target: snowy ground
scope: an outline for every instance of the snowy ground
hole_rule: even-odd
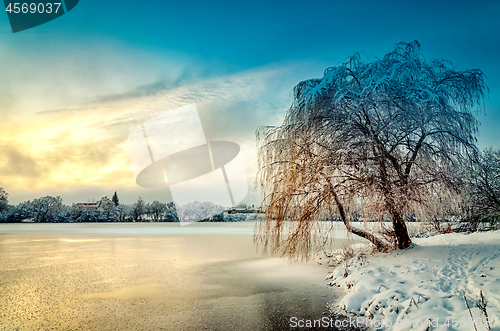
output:
[[[367,255],[361,254],[338,267],[331,275],[331,285],[343,288],[346,292],[346,296],[332,307],[333,311],[342,312],[363,325],[371,325],[373,330],[465,330],[489,330],[485,316],[476,305],[482,291],[487,303],[486,311],[489,317],[491,330],[500,330],[500,252],[500,231],[468,234],[444,234],[425,238],[413,239],[414,247],[410,249],[384,254]],[[470,310],[468,309],[464,300],[464,290]]]

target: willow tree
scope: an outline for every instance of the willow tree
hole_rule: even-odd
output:
[[[445,192],[449,194],[457,190],[458,179],[455,174],[467,155],[476,152],[476,138],[478,123],[474,115],[483,108],[484,96],[488,89],[483,80],[484,74],[479,69],[456,71],[451,62],[440,59],[427,61],[421,56],[419,43],[415,41],[408,43],[399,43],[392,52],[372,62],[364,62],[360,54],[352,55],[345,63],[326,69],[323,78],[305,80],[293,88],[293,103],[286,113],[283,125],[279,127],[262,127],[257,130],[259,172],[256,178],[265,196],[261,207],[265,213],[265,221],[259,225],[257,236],[268,248],[285,255],[309,254],[313,244],[314,234],[322,220],[340,219],[351,233],[370,240],[381,251],[391,244],[376,235],[350,225],[354,215],[360,215],[365,219],[392,219],[392,237],[396,247],[403,249],[412,244],[404,220],[408,215],[425,209],[429,202]]]

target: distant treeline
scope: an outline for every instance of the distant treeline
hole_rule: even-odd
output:
[[[157,201],[150,203],[145,203],[141,196],[132,206],[120,204],[115,193],[112,201],[107,195],[95,203],[64,205],[61,197],[46,196],[30,201],[26,201],[15,206],[3,204],[0,216],[0,222],[18,223],[24,221],[30,221],[38,223],[49,222],[178,222],[176,211],[173,203],[164,203]]]
[[[107,196],[103,197],[98,201],[93,203],[82,203],[72,204],[71,206],[63,204],[63,199],[59,196],[47,196],[28,201],[23,202],[15,206],[8,204],[8,195],[4,189],[0,188],[0,222],[9,223],[31,222],[44,223],[77,222],[179,222],[178,214],[175,206],[173,202],[163,203],[156,200],[150,203],[146,203],[141,196],[132,206],[120,204],[116,191],[111,199]],[[248,219],[248,217],[224,216],[224,212],[219,212],[207,219],[203,219],[202,222],[228,222],[243,221]],[[252,213],[253,209],[247,209],[245,204],[240,204],[237,209],[231,209],[228,213],[241,213],[242,211]],[[208,207],[204,205],[202,207]]]

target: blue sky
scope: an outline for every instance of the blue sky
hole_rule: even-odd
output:
[[[337,64],[357,50],[378,58],[391,51],[398,41],[420,40],[423,55],[428,59],[439,57],[450,60],[461,70],[476,68],[482,69],[491,92],[486,103],[486,116],[480,115],[480,147],[500,147],[497,130],[500,124],[500,35],[499,31],[500,1],[440,1],[283,1],[102,1],[82,0],[71,12],[43,25],[15,34],[11,32],[6,13],[0,17],[0,114],[3,119],[2,126],[32,132],[15,138],[0,135],[2,180],[1,185],[9,192],[14,203],[46,194],[61,194],[67,203],[110,195],[116,190],[122,189],[125,203],[131,203],[140,193],[150,200],[163,194],[153,190],[146,191],[136,187],[128,170],[118,173],[110,170],[105,177],[87,173],[85,169],[111,169],[115,161],[102,146],[107,141],[119,145],[126,140],[128,130],[163,107],[172,107],[192,102],[197,103],[208,139],[226,139],[238,142],[246,151],[245,160],[250,179],[255,173],[254,132],[258,125],[279,124],[290,102],[289,94],[294,85],[302,80],[320,76],[326,67]],[[68,176],[68,161],[88,164],[76,177]],[[102,120],[103,114],[114,114],[105,120],[117,124],[98,129],[95,121]],[[141,116],[123,110],[146,104],[150,105]],[[77,142],[91,140],[94,145],[71,148],[66,144],[72,139]],[[64,117],[66,121],[55,127],[51,123]],[[87,126],[75,129],[74,125],[88,120]],[[57,155],[56,150],[64,150],[66,156]],[[127,113],[131,123],[122,120]],[[63,180],[71,185],[60,187]],[[74,130],[82,130],[77,138]],[[20,159],[25,165],[19,169]]]

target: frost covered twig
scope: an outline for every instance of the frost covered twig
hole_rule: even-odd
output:
[[[485,315],[488,326],[488,330],[492,329],[491,328],[489,321],[489,319],[486,308],[487,307],[487,303],[481,289],[480,293],[480,297],[478,301],[475,301],[475,306],[480,309],[481,312]]]
[[[477,328],[470,308],[466,297],[465,291],[463,291],[464,300],[466,305],[468,309],[472,320],[474,324],[474,329],[477,331]]]

